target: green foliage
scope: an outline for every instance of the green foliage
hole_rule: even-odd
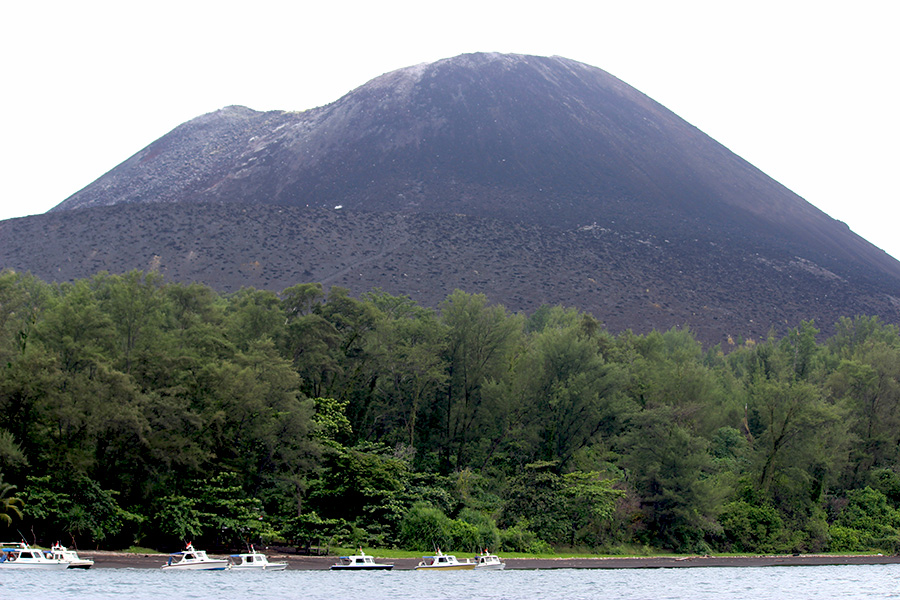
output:
[[[900,546],[900,511],[891,505],[884,494],[870,487],[850,491],[847,496],[847,505],[840,513],[830,528],[831,542],[829,547],[833,551],[857,551],[871,549],[877,549],[894,553]]]
[[[472,443],[481,437],[485,428],[490,426],[482,390],[486,382],[492,378],[499,378],[507,367],[509,358],[521,335],[523,323],[521,318],[508,315],[503,306],[489,306],[485,295],[471,295],[456,289],[441,305],[442,319],[447,328],[446,353],[448,372],[444,406],[436,406],[443,426],[438,438],[443,472],[462,469],[471,464]]]
[[[423,551],[430,551],[440,547],[449,548],[451,544],[451,520],[440,510],[424,503],[415,504],[406,514],[401,522],[399,540],[404,548]]]
[[[259,499],[248,496],[240,484],[238,474],[223,472],[198,483],[199,493],[198,508],[204,519],[207,536],[218,534],[219,540],[239,547],[249,540],[272,536],[271,526],[265,520],[263,506]]]
[[[468,508],[464,508],[460,513],[457,521],[472,526],[471,535],[469,543],[464,543],[460,540],[453,544],[455,548],[472,549],[476,551],[487,549],[494,549],[499,547],[500,543],[500,532],[494,519],[485,513]]]
[[[552,549],[549,543],[541,539],[533,532],[529,530],[527,521],[523,521],[515,525],[507,528],[500,531],[500,542],[499,551],[530,553],[535,554],[552,554]]]
[[[705,475],[711,470],[711,461],[704,441],[675,423],[672,409],[667,406],[641,412],[635,419],[635,427],[624,441],[628,449],[624,462],[629,474],[628,481],[641,497],[640,510],[635,516],[645,529],[646,542],[674,550],[695,552],[704,551],[707,538],[717,532],[716,513],[718,509],[717,491],[713,480]]]
[[[863,538],[864,537],[859,530],[834,524],[829,529],[830,540],[829,549],[834,552],[861,552],[869,549]]]
[[[309,504],[320,514],[327,518],[339,518],[349,520],[372,536],[395,538],[402,518],[407,508],[405,492],[409,478],[409,467],[405,461],[392,455],[389,449],[379,445],[363,444],[353,449],[342,448],[328,455],[321,476],[310,491]]]
[[[299,546],[304,546],[308,548],[323,541],[337,540],[340,535],[350,530],[347,523],[341,519],[322,519],[315,511],[298,515],[285,520],[280,533],[283,539],[294,542]]]
[[[130,524],[139,525],[144,517],[121,509],[116,500],[114,491],[102,489],[96,481],[77,475],[73,477],[39,477],[29,476],[23,495],[24,517],[49,538],[55,538],[62,532],[86,537],[90,540],[100,542],[114,537]]]
[[[164,538],[172,538],[186,542],[199,537],[203,532],[208,515],[201,512],[198,507],[199,500],[182,496],[165,496],[159,499],[160,506],[152,521],[153,529]]]
[[[723,531],[727,550],[733,552],[770,553],[787,551],[783,546],[785,533],[783,529],[784,524],[777,510],[771,505],[757,506],[743,500],[738,500],[726,504],[719,518]]]
[[[13,495],[16,489],[16,486],[3,482],[1,475],[0,478],[0,522],[7,526],[11,526],[15,519],[23,519],[23,514],[22,510],[24,503],[21,499]]]
[[[8,431],[0,429],[0,474],[20,469],[26,467],[28,463],[27,459],[22,449],[16,441],[14,435]]]
[[[148,537],[164,545],[171,545],[179,541],[184,543],[194,540],[222,543],[239,548],[254,540],[275,538],[275,531],[265,515],[262,503],[259,499],[248,496],[239,483],[239,476],[234,473],[222,472],[206,479],[194,481],[191,487],[195,492],[194,496],[174,495],[162,497],[151,521],[154,533]]]
[[[893,471],[886,469],[875,469],[870,475],[871,487],[881,492],[891,503],[895,507],[900,506],[900,475]]]
[[[624,495],[622,491],[613,489],[614,480],[602,479],[601,474],[597,472],[572,472],[562,476],[562,491],[569,500],[569,512],[575,522],[579,523],[596,519],[605,520],[612,518],[615,500]]]
[[[604,524],[612,518],[616,500],[624,495],[621,491],[613,489],[613,480],[605,479],[597,472],[573,472],[561,475],[557,471],[559,464],[554,461],[527,464],[521,474],[511,479],[503,507],[501,525],[529,530],[546,542],[562,542],[574,546],[584,544],[598,546],[604,542],[603,536]]]
[[[422,502],[415,504],[405,515],[400,525],[400,542],[405,548],[423,551],[431,551],[440,548],[446,551],[452,550],[477,553],[486,548],[498,548],[501,534],[493,520],[483,514],[467,509],[463,511],[458,519],[450,519],[439,509]]]
[[[345,542],[473,549],[485,546],[518,551],[547,551],[548,545],[599,548],[664,548],[682,551],[811,551],[827,549],[896,551],[900,484],[900,337],[897,326],[864,316],[840,320],[826,341],[811,321],[757,343],[704,350],[689,330],[611,334],[594,317],[570,308],[543,305],[530,316],[514,315],[480,295],[456,290],[435,311],[378,290],[354,299],[345,289],[307,282],[276,293],[248,288],[223,297],[203,285],[167,284],[158,274],[134,272],[53,285],[6,270],[0,280],[0,521],[19,520],[44,542],[69,533],[103,546],[165,545],[188,541],[242,545],[244,540],[286,538],[300,545]]]
[[[340,441],[346,441],[352,433],[352,427],[346,416],[346,408],[349,402],[339,402],[331,398],[316,398],[312,400],[315,405],[315,412],[313,419],[316,427],[314,435],[325,443],[340,448]]]

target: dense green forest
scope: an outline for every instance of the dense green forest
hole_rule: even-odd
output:
[[[704,349],[688,330],[612,335],[594,316],[562,307],[543,306],[532,315],[513,314],[479,296],[456,290],[436,311],[379,291],[354,299],[343,289],[303,283],[277,294],[249,288],[223,296],[204,286],[166,283],[155,273],[106,274],[54,286],[18,273],[2,272],[0,287],[0,530],[40,542],[75,539],[81,547],[123,548],[138,545],[167,549],[188,539],[207,546],[241,546],[245,540],[309,544],[358,544],[425,550],[437,545],[455,550],[641,552],[656,549],[696,552],[900,551],[900,338],[897,327],[866,316],[842,319],[824,340],[812,322],[800,323],[786,335]]]

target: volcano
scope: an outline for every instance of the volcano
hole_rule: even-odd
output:
[[[764,335],[812,319],[826,332],[840,316],[877,315],[889,322],[900,322],[900,263],[662,106],[601,69],[563,58],[497,54],[471,54],[397,70],[376,78],[329,105],[301,112],[260,111],[230,106],[182,124],[43,215],[0,222],[0,267],[29,271],[47,280],[69,280],[104,270],[157,269],[173,281],[200,281],[226,293],[248,285],[277,291],[305,280],[343,286],[358,294],[378,287],[434,307],[455,288],[481,293],[515,311],[531,312],[542,304],[562,304],[588,311],[614,331],[689,326],[707,343]]]

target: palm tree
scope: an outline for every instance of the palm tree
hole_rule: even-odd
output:
[[[12,525],[13,517],[23,518],[22,508],[23,504],[22,500],[11,495],[15,491],[16,486],[2,482],[2,474],[0,474],[0,522],[4,523],[8,526]]]

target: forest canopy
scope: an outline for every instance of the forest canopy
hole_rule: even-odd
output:
[[[51,284],[7,270],[0,278],[0,527],[45,544],[61,538],[110,549],[140,545],[167,549],[186,540],[216,546],[240,547],[247,541],[279,541],[302,547],[314,544],[361,544],[401,548],[543,552],[566,549],[613,553],[660,549],[688,552],[900,551],[900,338],[897,327],[863,315],[840,319],[831,338],[821,339],[814,323],[802,322],[784,336],[704,349],[688,329],[612,334],[593,316],[568,307],[543,306],[530,315],[513,314],[479,294],[454,291],[435,311],[377,290],[354,299],[342,288],[303,283],[277,293],[249,288],[224,296],[203,285],[168,283],[157,273],[101,274],[71,283]]]

